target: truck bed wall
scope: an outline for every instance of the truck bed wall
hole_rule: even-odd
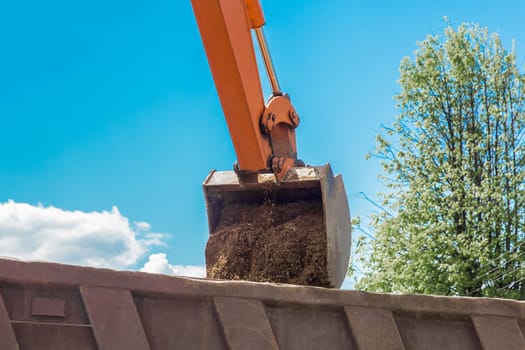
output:
[[[247,349],[350,349],[362,350],[457,349],[510,350],[525,349],[525,302],[498,299],[464,298],[406,295],[386,295],[308,287],[243,282],[217,281],[184,278],[44,263],[29,263],[0,259],[0,350],[84,350]]]

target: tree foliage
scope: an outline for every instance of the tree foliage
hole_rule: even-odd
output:
[[[400,64],[400,92],[396,97],[400,113],[393,125],[377,138],[377,156],[381,157],[384,170],[382,180],[389,190],[383,196],[384,212],[371,218],[376,240],[368,240],[369,258],[365,264],[366,271],[357,288],[385,292],[429,293],[447,295],[496,296],[525,298],[525,78],[516,64],[515,50],[505,51],[498,35],[476,25],[464,24],[455,29],[448,25],[443,36],[429,36],[419,44],[413,59],[405,57]]]

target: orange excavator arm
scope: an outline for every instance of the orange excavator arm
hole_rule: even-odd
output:
[[[330,166],[305,166],[297,157],[295,129],[299,124],[299,118],[287,95],[281,92],[262,30],[265,21],[259,0],[191,0],[208,59],[238,160],[234,171],[212,171],[203,183],[210,235],[205,250],[208,278],[233,279],[339,287],[347,271],[350,248],[350,216],[346,194],[341,176],[334,176]],[[252,29],[255,34],[272,88],[272,95],[265,104],[252,37]]]
[[[215,83],[238,160],[237,169],[238,173],[256,173],[273,171],[279,179],[283,177],[289,168],[302,164],[297,159],[295,129],[299,123],[299,118],[287,95],[281,92],[275,74],[262,29],[265,21],[259,0],[191,0]],[[272,97],[265,104],[251,31],[255,31],[273,91]]]

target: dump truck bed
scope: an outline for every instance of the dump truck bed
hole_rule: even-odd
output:
[[[309,287],[260,283],[204,280],[54,264],[0,260],[0,350],[26,350],[99,349],[103,350],[190,349],[352,349],[360,350],[395,349],[462,349],[505,350],[525,349],[525,303],[512,300],[404,295],[387,295]]]

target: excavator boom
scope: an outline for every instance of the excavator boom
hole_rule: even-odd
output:
[[[212,171],[203,184],[207,207],[210,235],[206,249],[207,276],[211,278],[277,282],[334,287],[340,286],[346,274],[350,250],[350,218],[347,199],[341,176],[334,177],[329,165],[318,167],[305,166],[297,157],[295,130],[299,124],[299,116],[288,96],[281,91],[262,29],[265,21],[259,0],[191,0],[208,60],[238,159],[233,171]],[[252,36],[252,29],[255,34],[272,88],[272,96],[265,103]]]
[[[272,153],[269,142],[263,138],[260,132],[260,118],[264,110],[265,106],[253,43],[251,36],[249,19],[246,15],[246,6],[244,0],[192,0],[193,7],[217,90],[228,126],[237,157],[239,168],[255,171],[267,169],[267,156]]]

